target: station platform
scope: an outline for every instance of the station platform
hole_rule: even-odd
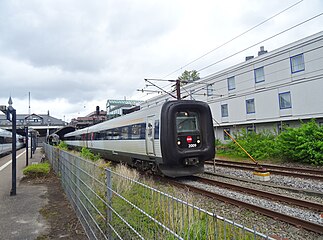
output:
[[[0,239],[23,239],[27,240],[35,239],[45,233],[49,227],[45,219],[41,216],[40,211],[47,203],[45,195],[48,189],[45,184],[36,184],[38,185],[31,184],[27,181],[21,181],[23,175],[22,171],[26,163],[25,149],[17,150],[17,181],[16,196],[10,196],[11,182],[11,164],[8,165],[0,171]],[[41,152],[41,148],[37,148],[31,159],[29,159],[29,165],[40,162],[43,155]],[[11,154],[1,158],[1,161],[11,161]]]

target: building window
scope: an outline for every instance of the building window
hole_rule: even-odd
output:
[[[255,83],[257,83],[265,81],[264,68],[265,67],[261,67],[254,70]]]
[[[291,70],[292,73],[301,72],[299,71],[304,71],[305,69],[304,59],[303,54],[299,54],[299,55],[294,56],[290,58]]]
[[[233,77],[235,76],[231,77],[227,79],[228,88],[229,92],[230,90],[234,90],[235,88],[235,77]]]
[[[247,114],[250,114],[255,113],[255,103],[254,99],[250,99],[246,100],[246,110]]]
[[[224,117],[228,117],[228,104],[225,104],[221,105],[221,116]]]
[[[246,129],[247,133],[253,133],[254,132],[255,134],[256,130],[256,128],[253,124],[252,126],[247,126]]]
[[[230,140],[230,138],[228,134],[232,134],[230,132],[230,128],[225,128],[223,132],[224,141],[225,140]]]
[[[280,109],[287,109],[292,107],[291,102],[291,96],[290,92],[286,92],[284,93],[280,93],[279,96],[279,103]]]

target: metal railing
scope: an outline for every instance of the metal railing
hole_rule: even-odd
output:
[[[61,178],[62,185],[71,203],[74,208],[81,223],[89,239],[273,239],[261,233],[219,216],[213,212],[206,211],[183,200],[181,200],[147,185],[116,172],[110,169],[79,157],[50,145],[44,144],[45,153],[57,175]]]

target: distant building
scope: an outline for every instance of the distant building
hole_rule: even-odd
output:
[[[143,103],[143,101],[133,100],[115,100],[109,99],[111,100],[107,100],[106,108],[107,110],[107,115],[108,119],[111,119],[128,113],[132,111],[133,110],[138,110],[141,103]]]
[[[29,115],[27,114],[17,114],[16,117],[17,134],[24,135],[25,135],[24,129],[26,125],[29,129],[37,132],[38,139],[38,143],[40,143],[44,142],[47,136],[48,135],[54,132],[60,128],[64,127],[67,123],[61,120],[54,117],[50,116],[48,111],[48,114],[36,114],[34,113]],[[0,115],[0,128],[11,130],[12,128],[12,124],[11,122],[7,120],[5,115]]]
[[[100,111],[98,105],[96,111],[92,112],[84,117],[80,117],[74,118],[72,119],[70,125],[75,127],[76,129],[80,129],[91,126],[96,124],[107,120],[107,112],[103,110]]]

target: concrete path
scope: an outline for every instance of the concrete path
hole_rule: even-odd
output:
[[[42,217],[38,211],[47,204],[47,200],[44,196],[47,191],[46,185],[30,185],[27,183],[20,183],[20,179],[23,177],[22,170],[26,165],[25,149],[22,149],[17,152],[17,191],[15,196],[10,196],[11,184],[12,184],[11,177],[11,154],[0,158],[0,239],[8,239],[27,240],[35,239],[40,235],[46,232],[48,227],[45,220]],[[29,164],[36,162],[40,162],[42,155],[40,148],[38,148],[34,154],[32,159],[29,159]],[[30,156],[30,150],[29,152],[29,158]]]

